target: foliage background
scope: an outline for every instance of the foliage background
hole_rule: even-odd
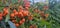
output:
[[[37,7],[38,9],[44,9],[42,8],[44,5],[48,5],[49,6],[49,9],[47,11],[45,11],[45,13],[49,13],[49,17],[48,18],[47,21],[44,21],[44,20],[38,20],[37,18],[35,21],[32,21],[31,23],[35,22],[34,23],[37,22],[37,26],[38,28],[60,28],[60,13],[59,12],[60,12],[60,1],[57,2],[57,0],[48,0],[48,4],[44,4],[45,3],[37,2],[37,3],[34,3],[34,0],[32,0],[33,2],[32,2],[33,4],[30,5],[33,6],[33,8]],[[18,0],[13,0],[11,1],[11,0],[5,0],[5,1],[0,0],[0,11],[2,11],[3,8],[4,8],[5,6],[10,6],[12,4],[12,7],[14,4],[18,6],[18,5],[22,5],[23,3],[21,0],[20,4],[17,3]],[[6,26],[4,26],[5,25],[4,23],[1,23],[4,24],[3,26],[4,26],[4,28],[6,28]],[[38,14],[36,14],[38,16]],[[15,27],[14,25],[13,27]],[[10,28],[12,28],[11,26]],[[10,1],[10,2],[9,2]],[[51,2],[50,1],[51,1]],[[7,16],[8,17],[8,16]],[[9,23],[10,23],[10,22]],[[12,26],[12,25],[11,25]]]

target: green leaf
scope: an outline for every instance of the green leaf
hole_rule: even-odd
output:
[[[10,17],[9,13],[6,17],[5,22],[8,22],[10,18]]]
[[[24,22],[21,26],[18,27],[20,28],[26,28],[24,26]]]
[[[12,0],[12,2],[13,4],[18,2],[18,0]]]

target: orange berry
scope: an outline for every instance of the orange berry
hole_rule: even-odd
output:
[[[22,12],[19,12],[18,15],[18,17],[23,17],[23,16]]]
[[[45,14],[46,19],[49,15],[50,14]]]
[[[23,10],[21,9],[19,9],[19,12],[23,12]]]
[[[2,17],[3,16],[1,12],[0,13],[0,17]]]
[[[27,17],[29,18],[27,19],[32,20],[33,19],[33,15],[31,15]]]
[[[24,11],[23,14],[23,16],[28,16],[28,11]]]
[[[14,8],[13,12],[15,13],[16,11]]]
[[[2,10],[5,11],[9,9],[5,8]]]
[[[18,23],[22,24],[24,22],[21,21]]]
[[[8,10],[4,11],[7,13],[5,14],[8,14]]]
[[[3,12],[8,14],[8,10],[6,10]]]
[[[18,14],[18,12],[13,13],[15,14],[16,17]]]
[[[5,14],[2,15],[5,16],[6,16],[6,12]]]
[[[14,13],[11,13],[10,17],[11,15],[11,17],[15,17]]]
[[[29,16],[28,19],[31,20],[33,19],[32,16]]]
[[[5,16],[9,13],[4,12],[3,11],[3,16]]]
[[[3,9],[4,13],[7,13],[8,15],[8,10],[9,9],[5,8]]]
[[[25,18],[24,19],[23,17],[22,22],[25,22]]]
[[[33,28],[33,26],[28,27],[31,28]]]
[[[20,25],[17,23],[14,25],[17,27]]]
[[[2,19],[2,17],[0,17],[0,22]]]
[[[3,12],[3,16],[6,16],[8,14],[8,10],[6,10]]]
[[[23,13],[21,12],[18,13],[19,15]]]

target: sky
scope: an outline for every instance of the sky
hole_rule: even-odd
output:
[[[43,2],[44,4],[46,0],[34,0],[34,2],[34,3],[39,2]],[[32,3],[33,1],[33,0],[28,0],[31,1],[31,4],[34,4]]]
[[[45,2],[45,0],[34,0],[34,2]],[[33,0],[29,0],[31,1]]]
[[[35,0],[35,2],[44,2],[46,0]]]

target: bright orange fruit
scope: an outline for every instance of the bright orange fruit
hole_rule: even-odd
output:
[[[0,22],[2,19],[2,17],[0,17]]]
[[[24,19],[23,17],[22,22],[25,22],[25,18]]]
[[[18,17],[23,17],[23,16],[22,12],[18,12]]]
[[[24,22],[20,21],[20,23],[19,21],[20,25]]]
[[[11,17],[15,17],[14,13],[11,13],[10,15]]]
[[[18,12],[15,12],[14,15],[17,16],[18,14]]]
[[[14,8],[13,12],[15,13],[16,11]]]
[[[14,25],[17,27],[20,25],[17,23]]]
[[[23,16],[28,16],[28,11],[24,11],[23,14]]]
[[[0,17],[2,17],[3,16],[1,11],[0,13]]]

